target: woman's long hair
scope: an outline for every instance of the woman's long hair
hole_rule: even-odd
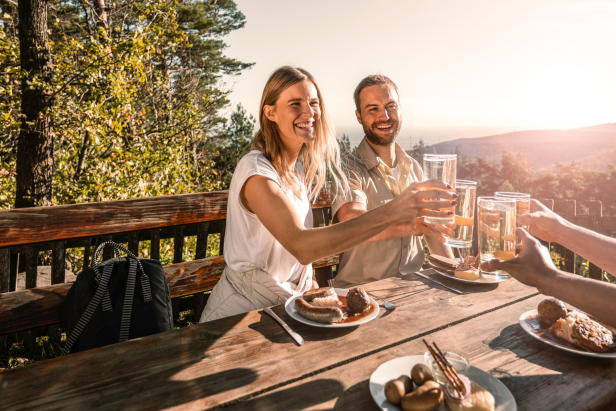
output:
[[[340,151],[333,124],[326,109],[322,94],[313,76],[304,69],[284,66],[275,71],[268,80],[265,86],[260,104],[259,119],[260,128],[253,139],[251,148],[262,152],[276,170],[285,186],[292,191],[295,196],[300,197],[301,183],[295,175],[289,171],[289,167],[280,130],[275,122],[269,120],[264,112],[264,105],[274,106],[282,92],[292,85],[305,81],[309,81],[316,87],[321,113],[319,120],[315,122],[315,138],[311,143],[303,145],[298,158],[303,167],[304,183],[311,201],[317,197],[326,180],[328,169],[338,189],[338,193],[348,192],[348,184],[344,173],[340,171]]]

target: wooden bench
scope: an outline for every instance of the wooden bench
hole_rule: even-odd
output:
[[[67,248],[84,247],[84,267],[89,265],[93,246],[107,240],[128,244],[128,249],[137,255],[140,241],[150,241],[150,258],[160,259],[160,239],[174,238],[174,264],[163,267],[170,285],[175,318],[182,311],[192,309],[198,317],[206,302],[204,294],[216,285],[226,265],[222,256],[228,192],[215,192],[143,198],[117,201],[19,209],[0,211],[0,294],[0,336],[46,326],[56,327],[61,321],[59,310],[62,301],[72,283],[65,283],[65,252]],[[52,250],[51,286],[36,287],[38,251]],[[326,186],[313,206],[315,226],[329,225],[330,219],[330,190]],[[312,263],[318,283],[323,287],[332,276],[332,267],[339,263],[336,255]],[[18,263],[16,258],[18,254],[25,259],[26,291],[15,291]],[[194,261],[182,262],[185,236],[197,236]],[[219,256],[206,258],[208,236],[220,232],[220,245]],[[109,247],[103,259],[112,258],[112,251]],[[193,296],[189,299],[180,297]]]

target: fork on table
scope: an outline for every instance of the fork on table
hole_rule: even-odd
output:
[[[366,293],[371,296],[379,299],[382,300],[386,309],[394,309],[394,308],[403,306],[404,304],[395,305],[389,302],[381,297],[377,296],[368,292]]]

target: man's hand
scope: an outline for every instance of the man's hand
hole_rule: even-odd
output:
[[[529,226],[529,232],[543,240],[549,242],[558,242],[556,238],[561,234],[567,223],[568,222],[553,212],[538,201],[533,199],[531,202],[531,213],[521,216],[517,219],[518,223],[525,226]]]
[[[498,260],[494,259],[481,264],[481,270],[489,272],[497,270],[501,270],[506,272],[524,284],[536,287],[540,292],[544,293],[544,285],[548,283],[551,277],[555,276],[558,272],[551,259],[550,255],[543,250],[539,241],[535,239],[525,230],[517,227],[516,234],[522,241],[519,254],[516,258],[506,261]]]

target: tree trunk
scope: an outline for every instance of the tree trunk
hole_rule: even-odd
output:
[[[103,26],[101,27],[107,28],[107,15],[105,1],[103,0],[94,0],[94,7],[96,12],[98,16],[97,26]]]
[[[27,81],[32,81],[35,77],[44,83],[50,84],[52,73],[52,58],[48,42],[47,29],[47,2],[43,0],[20,0],[18,4],[19,20],[20,61],[22,70],[26,73],[22,79],[21,109],[22,115],[22,123],[17,145],[16,182],[16,194],[15,207],[20,208],[51,204],[53,161],[53,128],[51,114],[53,98],[50,92],[41,85],[29,86]]]

